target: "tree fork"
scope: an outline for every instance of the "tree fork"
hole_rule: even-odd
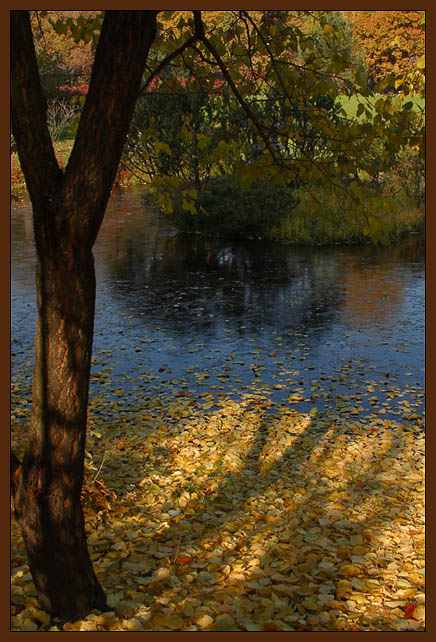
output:
[[[45,102],[41,89],[28,11],[11,11],[11,85],[12,125],[20,160],[32,202],[37,261],[37,320],[31,418],[28,446],[21,467],[14,454],[11,459],[12,485],[16,515],[21,528],[31,571],[41,607],[62,620],[81,619],[94,608],[106,609],[104,593],[94,573],[87,546],[84,521],[80,498],[83,481],[87,407],[95,305],[95,275],[92,248],[102,221],[137,97],[148,52],[155,36],[156,11],[107,11],[98,44],[89,89],[69,163],[64,174],[58,167],[46,123]]]

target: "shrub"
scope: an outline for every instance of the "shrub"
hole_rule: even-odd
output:
[[[224,236],[232,238],[263,237],[268,237],[269,230],[283,220],[290,217],[297,204],[298,200],[290,188],[263,181],[259,181],[248,187],[242,188],[236,178],[229,176],[212,178],[198,195],[197,208],[198,213],[194,214],[184,211],[181,206],[176,206],[171,216],[175,224],[184,231],[216,236]]]

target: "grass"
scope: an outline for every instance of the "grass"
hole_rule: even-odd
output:
[[[19,161],[17,152],[15,152],[11,154],[11,191],[13,197],[19,197],[24,195],[27,190],[26,185]],[[56,141],[53,146],[57,160],[61,168],[65,168],[72,150],[74,139],[63,139],[65,140]]]
[[[28,191],[26,185],[19,161],[17,153],[15,152],[11,154],[11,190],[13,199],[21,197]],[[58,163],[63,170],[66,167],[74,144],[74,138],[65,138],[54,142],[53,146]],[[117,173],[114,183],[115,186],[125,187],[140,184],[137,178],[125,169],[120,166]]]
[[[374,99],[363,99],[355,95],[349,97],[347,96],[340,96],[339,99],[341,106],[347,113],[347,118],[355,118],[358,105],[360,102],[367,101],[370,106]],[[404,102],[412,102],[416,111],[421,110],[425,110],[425,98],[418,96],[398,96],[398,100],[399,99],[403,98]],[[364,114],[361,115],[360,120],[365,118]]]
[[[299,204],[288,218],[280,220],[277,225],[269,230],[268,237],[272,240],[301,245],[319,245],[364,243],[369,241],[366,216],[351,212],[347,215],[339,209],[335,209],[328,205],[328,198],[326,193],[319,189],[314,193],[319,199],[319,206],[315,208],[307,202],[304,193]],[[424,207],[418,207],[413,199],[403,198],[402,202],[397,198],[396,207],[391,210],[380,210],[375,214],[382,229],[386,231],[391,242],[406,235],[423,231],[425,223],[425,212]],[[392,197],[387,197],[392,201]]]

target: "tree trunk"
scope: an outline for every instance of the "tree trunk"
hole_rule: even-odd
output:
[[[30,568],[36,587],[40,604],[43,609],[64,619],[75,619],[83,617],[93,608],[104,609],[106,605],[104,594],[94,573],[88,553],[81,502],[91,350],[92,346],[95,293],[95,276],[91,248],[74,248],[66,259],[62,245],[57,252],[55,248],[39,252],[37,272],[38,307],[33,384],[33,401],[29,443],[15,490],[15,511],[22,530]]]
[[[95,304],[95,277],[92,247],[101,225],[138,93],[148,51],[155,37],[156,11],[107,11],[98,43],[89,89],[69,163],[64,173],[58,168],[46,122],[46,107],[40,84],[28,11],[11,10],[11,85],[12,125],[21,165],[32,202],[37,259],[37,321],[31,422],[28,447],[21,466],[12,457],[13,489],[16,515],[22,530],[30,568],[42,608],[63,620],[81,619],[94,608],[104,609],[106,605],[104,593],[96,578],[88,552],[80,498],[83,481],[87,406]]]

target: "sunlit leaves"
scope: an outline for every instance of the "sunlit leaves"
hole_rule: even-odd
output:
[[[385,77],[394,73],[404,77],[412,71],[415,58],[424,52],[425,40],[421,25],[425,15],[423,11],[388,11],[345,11],[344,14],[353,25],[355,34],[365,53],[365,61],[372,79],[377,82]]]
[[[170,155],[171,153],[171,149],[167,143],[161,141],[157,141],[154,146],[154,152],[158,154],[160,153],[164,153]]]
[[[191,213],[191,214],[195,214],[196,212],[196,208],[195,203],[193,200],[189,200],[185,197],[182,201],[182,209]]]
[[[244,631],[277,630],[422,630],[424,618],[423,533],[423,438],[418,429],[393,422],[357,422],[341,412],[325,422],[297,412],[292,406],[273,408],[266,394],[249,394],[236,401],[206,393],[196,399],[180,396],[158,412],[138,412],[134,435],[118,427],[124,438],[112,443],[102,475],[106,485],[116,490],[118,498],[104,514],[85,503],[90,531],[89,546],[93,562],[108,591],[109,613],[92,613],[83,621],[63,625],[63,630],[149,630],[153,631],[228,630]],[[28,571],[22,567],[14,571],[12,589],[13,627],[19,630],[47,630],[55,626],[46,612],[39,613]],[[112,440],[117,427],[108,427]],[[118,586],[121,571],[125,588]]]
[[[49,20],[57,34],[61,35],[65,35],[69,33],[73,36],[74,42],[78,43],[78,42],[82,41],[86,43],[91,42],[95,45],[97,43],[103,20],[104,12],[98,12],[95,17],[93,16],[89,16],[87,17],[80,15],[75,19],[71,17],[59,18],[56,21],[49,17]]]
[[[415,109],[404,108],[390,96],[373,97],[368,89],[365,70],[350,48],[350,43],[341,32],[338,12],[314,12],[222,11],[202,13],[208,43],[220,58],[240,95],[237,100],[221,77],[217,81],[206,42],[199,41],[197,49],[187,49],[169,74],[166,70],[160,86],[160,92],[167,92],[169,101],[177,96],[192,103],[192,112],[185,115],[177,132],[175,126],[177,115],[168,126],[162,121],[152,134],[170,147],[172,154],[166,153],[167,159],[160,170],[153,155],[143,154],[146,171],[152,175],[161,170],[167,176],[176,175],[188,184],[195,183],[198,190],[209,177],[235,174],[243,186],[259,180],[287,183],[294,176],[309,182],[308,189],[320,184],[341,190],[353,200],[353,180],[369,179],[390,168],[398,151],[420,139],[423,131],[414,123]],[[167,19],[172,28],[159,41],[159,58],[176,45],[180,45],[190,32],[193,24],[190,12],[177,12]],[[333,106],[342,96],[359,96],[355,121],[344,108]],[[396,80],[385,76],[374,89],[382,93]],[[180,202],[182,209],[193,211],[194,205],[185,199]],[[143,134],[143,147],[150,149]],[[153,48],[148,65],[153,65]],[[160,206],[170,201],[160,198]],[[170,199],[173,203],[178,197],[174,193]],[[246,110],[241,107],[241,99],[245,102]],[[165,24],[166,16],[158,18]],[[319,44],[324,39],[329,46]]]
[[[174,208],[173,201],[171,197],[167,192],[161,190],[157,192],[156,197],[155,197],[158,204],[166,211],[170,213],[172,212]]]
[[[420,70],[424,70],[425,68],[425,54],[424,54],[418,58],[416,62],[416,67]]]
[[[189,91],[194,95],[204,91],[210,95],[215,108],[207,114],[203,110],[197,119],[186,120],[177,132],[181,145],[166,139],[162,123],[156,128],[152,121],[141,123],[139,143],[135,148],[141,155],[139,159],[128,156],[135,164],[135,175],[145,174],[148,179],[160,171],[168,178],[175,175],[183,182],[192,183],[194,175],[197,189],[210,175],[232,174],[241,170],[240,178],[244,185],[261,178],[286,182],[289,177],[314,177],[325,185],[341,183],[343,190],[351,196],[350,179],[371,181],[392,165],[398,152],[408,146],[424,152],[424,118],[408,101],[402,105],[386,95],[374,100],[367,86],[366,72],[354,50],[342,14],[334,11],[266,11],[203,11],[202,15],[206,36],[224,63],[239,92],[256,116],[259,127],[247,122],[246,115],[227,89],[221,102],[222,78],[217,80],[213,60],[204,42],[197,42],[196,48],[189,48],[161,74],[159,90],[176,96],[189,76]],[[188,11],[158,13],[159,32],[148,58],[147,73],[190,37],[194,26],[193,13]],[[393,86],[405,93],[424,92],[425,56],[421,53],[414,62],[414,71],[404,75],[384,75],[375,87],[375,93],[384,92]],[[59,34],[71,33],[76,40],[96,39],[103,16],[102,12],[93,17],[64,18],[51,21]],[[335,120],[327,110],[315,108],[307,101],[307,96],[335,98],[359,95],[356,117],[361,128],[350,120],[350,115],[344,108]],[[276,111],[270,119],[256,107],[256,101],[273,94],[286,109],[298,108],[299,117]],[[249,146],[241,134],[251,130],[249,136],[259,148],[258,158],[251,162]],[[405,39],[402,31],[390,38],[396,48]],[[160,199],[159,204],[163,207],[176,199],[175,194]],[[400,12],[383,12],[383,19],[390,16],[396,21]],[[244,124],[228,128],[228,119]],[[271,170],[272,162],[281,165],[280,171]],[[321,171],[311,170],[310,164],[317,164]],[[271,143],[271,136],[280,143],[275,147]],[[185,200],[183,206],[192,209],[193,205]],[[216,134],[220,129],[223,133],[222,140]],[[130,135],[131,144],[137,144]]]

